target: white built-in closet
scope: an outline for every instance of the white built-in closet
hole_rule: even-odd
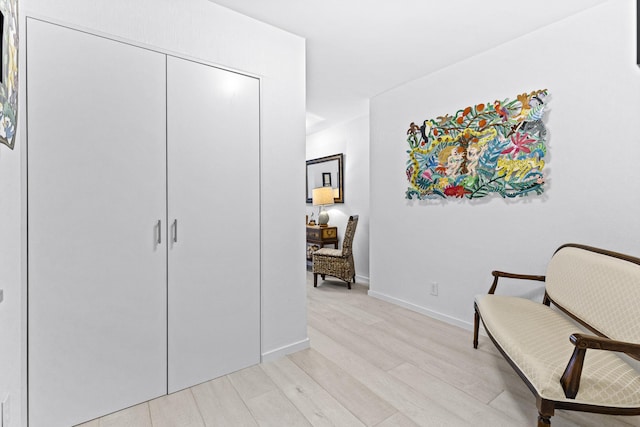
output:
[[[34,19],[27,19],[28,238],[28,385],[30,427],[72,425],[259,363],[260,357],[260,230],[259,79]]]

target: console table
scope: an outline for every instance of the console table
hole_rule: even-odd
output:
[[[312,226],[307,224],[306,229],[306,241],[308,246],[307,251],[307,259],[311,261],[311,256],[314,251],[329,244],[333,244],[336,249],[338,248],[338,238],[337,227],[331,226],[321,227],[317,225]]]

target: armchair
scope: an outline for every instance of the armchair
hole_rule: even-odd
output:
[[[348,220],[342,245],[342,249],[321,248],[313,253],[312,260],[313,265],[312,268],[314,279],[314,287],[317,287],[318,274],[324,280],[327,275],[338,278],[346,282],[348,289],[351,289],[351,281],[355,282],[355,269],[352,248],[353,239],[358,221],[358,215],[351,215]]]

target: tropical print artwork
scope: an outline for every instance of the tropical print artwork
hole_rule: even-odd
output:
[[[543,173],[547,131],[542,121],[548,92],[544,89],[518,95],[514,100],[497,100],[491,103],[482,103],[459,110],[452,116],[448,114],[424,121],[421,126],[412,122],[407,132],[407,141],[409,145],[406,173],[409,184],[406,199],[463,198],[476,199],[496,193],[505,198],[510,198],[532,194],[542,194],[545,181]]]
[[[18,0],[0,0],[0,35],[2,38],[0,44],[0,142],[13,149],[15,142],[15,138],[17,122],[18,72]]]

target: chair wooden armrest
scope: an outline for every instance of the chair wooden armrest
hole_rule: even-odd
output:
[[[575,348],[560,381],[567,398],[574,399],[578,392],[583,365],[587,349],[603,350],[626,353],[636,358],[640,355],[640,344],[631,343],[613,340],[603,337],[581,334],[577,333],[570,336],[570,341],[574,344]]]
[[[499,271],[494,270],[491,274],[494,276],[494,279],[491,287],[488,293],[490,294],[494,294],[497,286],[498,281],[500,277],[517,279],[521,279],[539,281],[545,281],[545,276],[539,275],[531,275],[517,274]]]

